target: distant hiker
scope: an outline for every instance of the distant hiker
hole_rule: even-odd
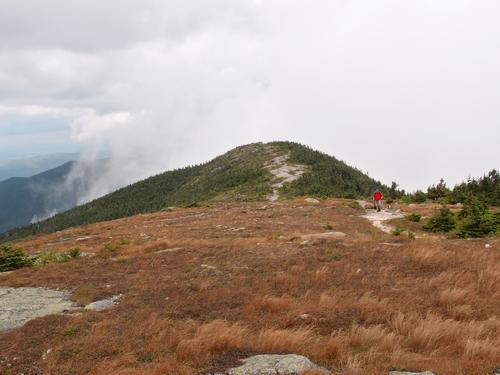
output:
[[[373,194],[373,198],[374,208],[378,209],[377,210],[377,212],[380,212],[381,210],[381,202],[383,198],[383,194],[382,192],[377,190]]]

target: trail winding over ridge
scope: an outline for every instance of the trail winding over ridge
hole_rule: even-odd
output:
[[[273,182],[272,184],[273,192],[268,198],[271,202],[279,200],[279,189],[282,188],[285,183],[289,183],[294,181],[298,179],[303,175],[307,168],[305,165],[297,164],[289,164],[288,161],[290,157],[290,153],[278,156],[277,156],[264,165],[268,169],[273,176]]]
[[[368,203],[368,202],[361,200],[356,201],[359,203],[361,207],[365,209],[365,215],[360,216],[365,218],[371,222],[373,226],[387,233],[391,233],[395,228],[383,222],[387,221],[404,217],[404,215],[398,210],[383,209],[379,213],[374,209],[366,209],[365,207]]]

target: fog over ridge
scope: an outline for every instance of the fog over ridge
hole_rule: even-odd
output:
[[[89,194],[80,198],[82,203],[122,186],[163,171],[209,160],[236,146],[258,141],[294,140],[340,158],[388,185],[393,179],[409,190],[422,189],[444,177],[450,186],[470,175],[477,176],[498,166],[500,130],[500,85],[500,24],[500,3],[492,0],[479,1],[348,1],[221,0],[131,1],[92,0],[85,2],[55,0],[45,5],[33,0],[3,0],[0,24],[0,148],[27,147],[31,142],[69,142],[82,148],[85,159],[98,158],[104,151],[111,157],[107,171],[95,181]],[[21,136],[6,130],[12,124],[31,124],[33,130]],[[78,179],[81,171],[75,168],[70,178]],[[66,125],[61,129],[48,126],[56,122]]]

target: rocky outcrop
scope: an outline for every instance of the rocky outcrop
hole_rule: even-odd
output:
[[[48,315],[60,313],[78,308],[69,299],[71,292],[64,290],[58,290],[41,287],[22,287],[18,288],[4,287],[0,287],[0,331],[12,329],[22,326],[29,320]]]
[[[290,157],[290,153],[278,156],[269,161],[265,166],[270,172],[273,176],[272,183],[273,193],[267,198],[273,202],[278,200],[280,196],[278,191],[283,187],[285,183],[290,183],[300,178],[304,174],[307,169],[305,165],[294,164],[290,164],[288,161]]]
[[[332,374],[327,370],[317,365],[312,362],[307,358],[303,356],[293,354],[283,355],[258,355],[242,360],[243,364],[242,366],[228,370],[225,374],[232,375],[259,375],[263,374],[270,375],[298,375],[305,371],[315,371],[327,374]]]
[[[122,295],[120,294],[121,295],[116,295],[105,299],[93,302],[85,306],[85,309],[90,310],[97,311],[101,311],[109,309],[115,306]]]

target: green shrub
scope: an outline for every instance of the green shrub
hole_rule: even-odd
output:
[[[493,213],[490,213],[486,205],[477,198],[476,196],[470,195],[467,199],[462,210],[459,212],[458,216],[459,220],[454,233],[457,236],[461,238],[478,237],[482,237],[491,233],[497,232],[498,228],[498,224],[497,219]]]
[[[64,336],[76,336],[81,330],[81,328],[77,326],[71,325],[62,330],[61,334]]]
[[[116,258],[116,262],[122,264],[128,263],[129,259],[128,257],[124,256],[120,256]]]
[[[325,224],[323,224],[323,228],[327,230],[332,230],[333,228],[333,226],[331,224],[327,223]]]
[[[121,237],[119,241],[119,245],[128,245],[132,242],[126,237]]]
[[[452,211],[444,205],[439,211],[430,217],[427,223],[423,227],[423,229],[429,231],[437,233],[438,232],[449,232],[455,229],[456,223],[456,218]]]
[[[114,256],[118,254],[119,249],[119,245],[117,245],[109,242],[104,245],[104,250],[107,255],[111,255]]]
[[[409,215],[408,214],[406,218],[410,221],[415,222],[420,222],[421,220],[421,215],[414,213],[413,213]]]
[[[54,251],[50,250],[43,252],[36,257],[35,262],[36,265],[45,265],[51,263],[56,263],[65,262],[69,260],[70,259],[70,255],[63,253],[58,253]]]
[[[0,272],[8,271],[32,265],[32,260],[28,256],[23,249],[17,248],[10,244],[2,244],[0,247]]]
[[[412,240],[416,238],[416,233],[412,232],[413,231],[408,231],[408,238]]]
[[[397,236],[401,235],[401,233],[405,230],[400,227],[398,225],[391,233],[392,235]]]
[[[420,190],[418,190],[412,194],[407,194],[409,195],[404,196],[402,200],[406,203],[425,203],[427,199],[427,194],[424,192]]]
[[[77,247],[73,247],[68,250],[68,256],[72,258],[79,258],[81,256],[81,252],[79,248]]]
[[[445,184],[444,179],[441,178],[440,182],[435,186],[435,185],[430,186],[427,190],[427,196],[430,200],[437,201],[441,200],[450,194],[450,190],[446,187],[446,182]]]

